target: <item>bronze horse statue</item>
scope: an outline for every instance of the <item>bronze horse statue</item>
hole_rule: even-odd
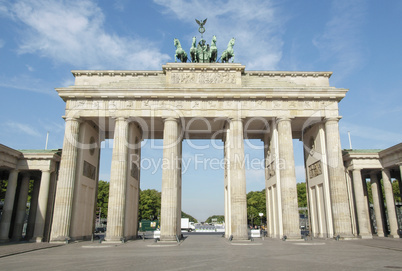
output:
[[[175,58],[175,62],[177,62],[177,59],[181,59],[179,60],[183,63],[187,62],[187,55],[185,51],[182,48],[179,40],[175,38],[174,41],[174,46],[176,47]]]
[[[191,62],[196,63],[200,62],[199,61],[199,58],[196,45],[196,37],[193,37],[192,42],[192,47],[190,49],[190,54]]]
[[[235,43],[235,38],[233,38],[229,41],[227,49],[222,53],[221,60],[222,63],[227,62],[229,62],[230,58],[232,58],[233,56],[232,63],[234,62],[234,56],[235,56],[234,52],[233,47]]]
[[[217,57],[218,53],[216,43],[216,36],[214,35],[211,42],[210,51],[210,63],[213,63],[217,61]]]

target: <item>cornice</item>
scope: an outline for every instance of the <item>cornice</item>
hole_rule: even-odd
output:
[[[250,72],[245,72],[245,75],[251,76],[266,77],[321,77],[330,78],[333,73],[331,72],[326,71],[322,72],[315,72],[313,71],[309,72],[303,71],[248,71]]]

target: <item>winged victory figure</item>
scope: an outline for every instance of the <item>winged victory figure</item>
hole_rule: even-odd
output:
[[[199,20],[195,19],[195,20],[200,27],[200,28],[204,28],[203,27],[207,21],[207,19],[206,19],[201,22]]]

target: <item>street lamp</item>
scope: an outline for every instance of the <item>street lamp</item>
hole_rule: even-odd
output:
[[[262,228],[262,219],[263,213],[259,213],[259,215],[261,219],[260,227],[261,226]]]

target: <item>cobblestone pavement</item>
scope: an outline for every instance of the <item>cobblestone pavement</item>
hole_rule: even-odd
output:
[[[6,257],[9,256],[28,252],[38,250],[61,246],[61,244],[40,243],[25,243],[22,242],[18,243],[6,243],[0,244],[0,258]]]
[[[113,244],[93,242],[81,242],[55,247],[45,247],[55,245],[44,243],[42,247],[32,243],[0,246],[0,253],[7,248],[11,251],[18,251],[19,254],[11,253],[5,257],[0,258],[0,269],[6,270],[149,270],[271,270],[402,270],[402,239],[377,238],[370,240],[352,240],[348,241],[318,240],[296,242],[256,238],[254,242],[230,242],[218,235],[194,234],[188,236],[180,245],[155,243],[152,239],[131,241],[124,244]],[[23,247],[29,249],[27,253],[21,253]],[[36,245],[38,250],[31,251]]]

